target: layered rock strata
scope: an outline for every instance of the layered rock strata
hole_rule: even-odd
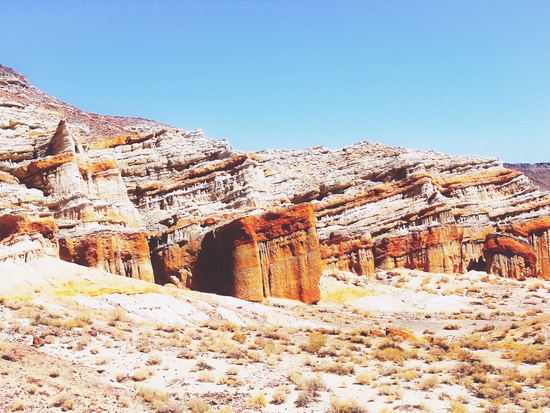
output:
[[[202,242],[201,249],[193,269],[192,287],[198,290],[233,296],[252,301],[261,301],[265,297],[279,297],[295,299],[308,303],[315,303],[320,299],[319,280],[324,266],[321,260],[318,238],[316,233],[314,211],[311,205],[301,205],[283,210],[241,218],[207,233]]]
[[[334,268],[370,278],[376,269],[408,268],[453,274],[478,269],[520,279],[527,277],[550,278],[549,245],[549,195],[535,187],[523,173],[504,166],[498,159],[469,156],[457,157],[363,142],[340,149],[317,147],[299,151],[262,151],[252,154],[234,150],[228,142],[209,139],[200,131],[185,131],[144,119],[116,117],[86,113],[38,91],[28,80],[10,69],[0,66],[0,228],[4,258],[20,244],[19,257],[41,253],[56,256],[68,261],[142,279],[234,295],[253,300],[267,296],[290,297],[313,303],[317,298],[314,282],[323,268]],[[43,222],[47,230],[31,232],[15,222]]]

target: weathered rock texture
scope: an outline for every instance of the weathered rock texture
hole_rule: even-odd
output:
[[[533,164],[525,163],[519,163],[517,164],[504,164],[505,167],[517,170],[523,173],[537,186],[542,190],[546,191],[550,191],[550,163],[537,163]]]
[[[340,149],[318,147],[297,151],[264,150],[253,154],[234,150],[228,142],[209,139],[199,131],[186,131],[143,119],[106,116],[83,112],[35,89],[24,77],[0,65],[0,259],[31,259],[39,254],[60,257],[65,260],[127,276],[259,300],[267,296],[287,297],[312,302],[318,299],[317,281],[324,268],[336,268],[370,278],[376,269],[408,268],[453,274],[478,269],[520,279],[527,277],[550,278],[550,197],[517,170],[506,167],[497,159],[468,156],[457,157],[363,142]]]
[[[252,301],[260,301],[265,297],[279,297],[295,299],[308,303],[314,303],[320,299],[319,280],[323,267],[315,225],[314,211],[312,205],[301,205],[294,207],[257,216],[250,216],[234,221],[206,234],[203,240],[200,253],[194,267],[192,285],[195,289],[233,296]]]

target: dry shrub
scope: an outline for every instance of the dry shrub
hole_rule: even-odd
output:
[[[208,413],[212,412],[212,408],[211,407],[207,402],[202,399],[198,398],[192,398],[187,402],[187,406],[189,410],[193,413]]]
[[[340,362],[332,362],[325,360],[318,365],[315,369],[319,371],[345,376],[343,375],[350,375],[355,372],[355,368],[354,364],[348,363],[348,364]]]
[[[266,406],[266,402],[265,397],[262,393],[258,395],[254,396],[247,399],[244,403],[245,408],[253,409],[258,410]]]
[[[450,411],[453,413],[468,413],[469,411],[468,407],[464,405],[464,404],[457,400],[451,400],[450,405]]]
[[[160,402],[164,403],[168,402],[169,398],[169,394],[166,392],[161,390],[149,388],[141,387],[137,393],[147,402],[151,404],[159,403]]]
[[[488,348],[488,340],[479,333],[475,333],[466,337],[461,340],[461,346],[474,350],[480,350]]]
[[[104,356],[106,357],[102,357],[96,360],[95,364],[98,365],[105,365],[109,363],[110,361],[109,357],[108,357]]]
[[[205,361],[206,360],[200,359],[191,370],[192,371],[209,370],[213,370],[214,368]]]
[[[328,335],[320,332],[310,332],[308,338],[308,345],[306,350],[311,353],[315,353],[314,354],[318,353],[320,349],[324,346],[328,338]]]
[[[379,360],[384,361],[391,361],[397,363],[401,363],[406,360],[412,358],[413,354],[410,352],[404,349],[396,343],[388,340],[384,340],[373,352],[373,357]]]
[[[302,372],[298,370],[293,370],[287,373],[287,375],[288,379],[298,388],[302,387],[302,382],[304,381]]]
[[[25,403],[21,400],[18,399],[13,402],[11,406],[11,411],[24,411],[26,407]]]
[[[319,399],[313,394],[307,391],[302,391],[298,394],[297,398],[294,402],[295,406],[298,407],[306,407],[311,403],[315,402]]]
[[[215,378],[214,373],[213,373],[210,371],[204,371],[204,370],[199,372],[197,380],[200,382],[215,382]]]
[[[381,395],[389,396],[396,399],[400,399],[403,397],[404,391],[401,387],[390,385],[382,385],[377,388],[378,393]]]
[[[371,375],[364,373],[362,373],[355,376],[355,384],[364,385],[370,385],[372,381],[372,379]]]
[[[435,376],[430,376],[425,378],[419,382],[419,389],[425,391],[430,390],[434,388],[439,384],[439,379]]]
[[[63,392],[54,397],[54,398],[51,405],[55,407],[61,407],[62,411],[73,410],[76,404],[73,397],[71,396],[66,392]]]
[[[277,405],[285,403],[291,391],[290,387],[286,386],[278,386],[274,391],[272,395],[272,399],[271,403],[273,404],[277,404]]]
[[[132,378],[135,381],[143,381],[149,378],[155,374],[155,370],[151,368],[142,368],[135,371],[134,372]]]
[[[127,408],[131,406],[131,402],[132,402],[130,398],[126,396],[120,396],[117,401],[117,406],[123,408]]]
[[[239,370],[238,368],[234,366],[227,367],[226,374],[230,376],[235,376],[239,374]]]
[[[187,359],[194,359],[195,357],[195,356],[190,350],[186,349],[182,349],[177,355],[176,357],[182,359],[180,358]]]
[[[238,331],[233,334],[232,339],[236,341],[241,344],[244,344],[246,341],[247,337],[245,333],[241,331]]]
[[[153,365],[157,365],[161,364],[163,359],[162,356],[158,355],[150,355],[147,360],[146,363],[146,364],[150,366]]]
[[[331,409],[331,413],[368,413],[367,409],[363,407],[358,405],[356,399],[349,399],[343,400],[334,396],[331,400],[330,405]]]

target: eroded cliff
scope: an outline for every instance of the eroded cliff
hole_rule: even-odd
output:
[[[318,281],[324,268],[335,268],[371,278],[376,269],[408,268],[453,274],[478,269],[520,279],[527,277],[550,278],[549,194],[539,191],[524,174],[506,167],[497,159],[468,156],[457,157],[363,142],[340,149],[314,148],[298,151],[262,151],[252,154],[234,150],[228,142],[206,138],[201,131],[186,131],[143,119],[105,116],[83,112],[37,90],[22,75],[0,65],[0,259],[27,259],[42,254],[126,276],[259,300],[267,296],[286,297],[314,303],[318,298]]]

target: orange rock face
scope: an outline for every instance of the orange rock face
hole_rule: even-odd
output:
[[[43,217],[28,213],[21,213],[19,214],[8,214],[0,216],[0,242],[4,242],[13,237],[18,236],[32,234],[41,234],[44,238],[51,239],[56,237],[58,230],[57,225],[51,216]]]
[[[192,287],[199,290],[229,295],[252,301],[261,301],[265,297],[279,297],[300,300],[307,303],[316,303],[320,298],[319,281],[323,268],[315,225],[314,211],[311,205],[302,205],[258,216],[251,216],[234,221],[207,234],[203,241],[201,250],[194,268]]]
[[[532,277],[536,275],[537,256],[535,251],[528,242],[519,238],[510,235],[494,233],[488,235],[483,250],[488,271],[493,274],[497,274],[503,276],[522,280],[528,277]]]
[[[59,240],[59,251],[61,259],[81,265],[106,271],[112,273],[152,282],[154,282],[154,276],[150,261],[148,244],[144,233],[104,233],[89,235],[77,238],[64,238]]]
[[[321,256],[327,267],[350,272],[360,275],[364,275],[370,277],[374,275],[374,259],[372,249],[373,243],[370,237],[347,238],[339,236],[332,236],[327,240],[323,240],[320,246],[321,250]]]

